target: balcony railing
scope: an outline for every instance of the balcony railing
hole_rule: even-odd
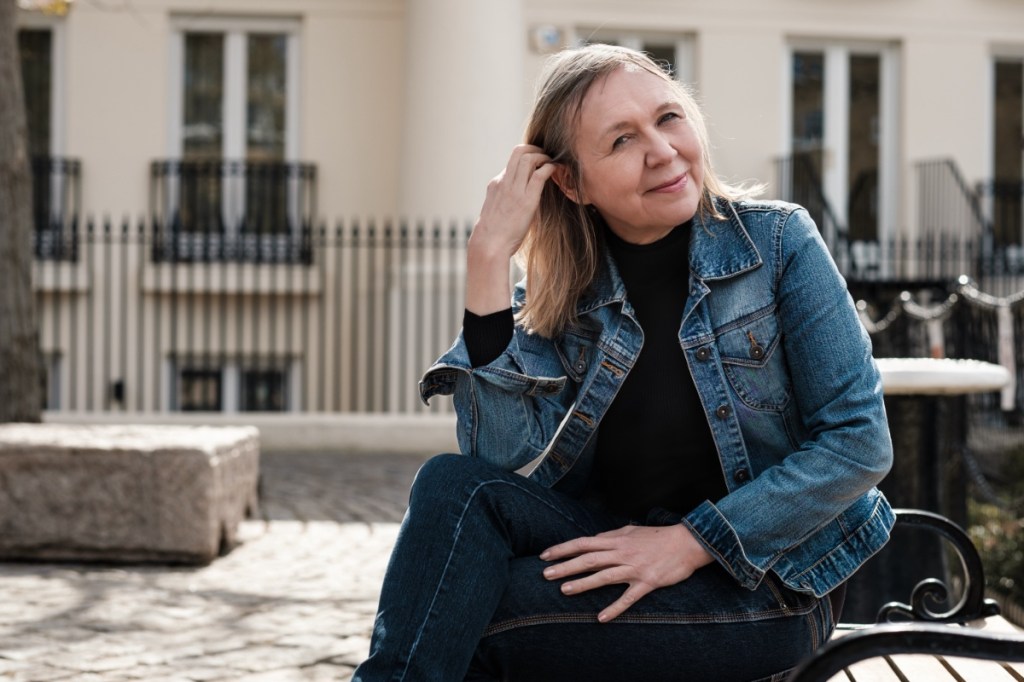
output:
[[[222,160],[159,160],[151,164],[150,211],[154,224],[161,226],[153,245],[152,258],[157,261],[190,262],[230,261],[308,263],[311,256],[309,234],[316,211],[316,168],[313,164]]]
[[[1007,248],[1015,246],[1020,249],[1024,242],[1024,180],[996,180],[979,183],[975,188],[983,209],[990,220],[993,245],[996,248]]]
[[[43,156],[33,158],[31,163],[32,177],[32,212],[34,228],[33,243],[35,257],[40,260],[78,260],[78,225],[81,199],[80,178],[80,162],[76,159]]]

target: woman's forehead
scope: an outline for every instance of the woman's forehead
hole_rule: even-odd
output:
[[[678,90],[663,78],[644,69],[635,67],[631,69],[620,68],[605,75],[595,81],[584,95],[580,103],[577,126],[588,126],[604,119],[614,118],[627,115],[635,109],[657,109],[669,104],[682,103]]]

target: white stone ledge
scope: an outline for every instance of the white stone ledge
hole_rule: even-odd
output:
[[[49,560],[95,560],[119,562],[154,562],[208,563],[234,543],[239,522],[257,509],[257,488],[259,472],[259,437],[256,429],[243,427],[37,424],[0,424],[0,558]]]
[[[458,452],[454,415],[415,415],[343,413],[337,414],[301,413],[116,413],[94,412],[45,412],[44,421],[50,423],[92,424],[131,423],[136,424],[250,426],[259,429],[261,449],[265,452],[345,452],[409,454],[435,454],[445,452]]]

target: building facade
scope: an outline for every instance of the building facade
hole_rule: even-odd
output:
[[[1021,187],[1024,169],[1024,4],[1010,0],[630,0],[132,0],[104,3],[26,1],[18,17],[35,184],[37,276],[51,410],[183,411],[415,411],[414,378],[459,327],[461,243],[491,179],[520,139],[535,82],[547,54],[589,40],[634,46],[664,60],[698,95],[708,118],[717,171],[729,179],[766,181],[769,195],[807,204],[848,275],[934,282],[971,269],[980,253],[997,258],[1001,272],[1024,272]],[[949,272],[897,261],[900,240],[939,236],[959,245]],[[418,317],[435,325],[426,332],[412,326]]]

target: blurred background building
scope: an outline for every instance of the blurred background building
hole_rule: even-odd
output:
[[[1024,163],[1024,4],[1010,0],[123,0],[22,1],[19,36],[34,166],[36,280],[47,369],[47,409],[59,412],[417,412],[449,408],[420,406],[414,386],[421,372],[448,344],[461,322],[463,243],[486,187],[519,139],[544,57],[566,46],[600,40],[647,50],[693,88],[706,109],[718,172],[733,180],[764,180],[771,195],[807,205],[867,315],[881,316],[905,288],[922,304],[942,300],[964,274],[1008,308],[1024,285],[1022,186]],[[905,328],[900,339],[878,344],[891,352],[997,356],[996,322],[973,350],[959,335],[965,318],[940,310],[931,316],[947,326],[948,343]],[[1024,335],[1019,307],[1010,328]],[[1018,385],[1012,410],[1022,410]]]

